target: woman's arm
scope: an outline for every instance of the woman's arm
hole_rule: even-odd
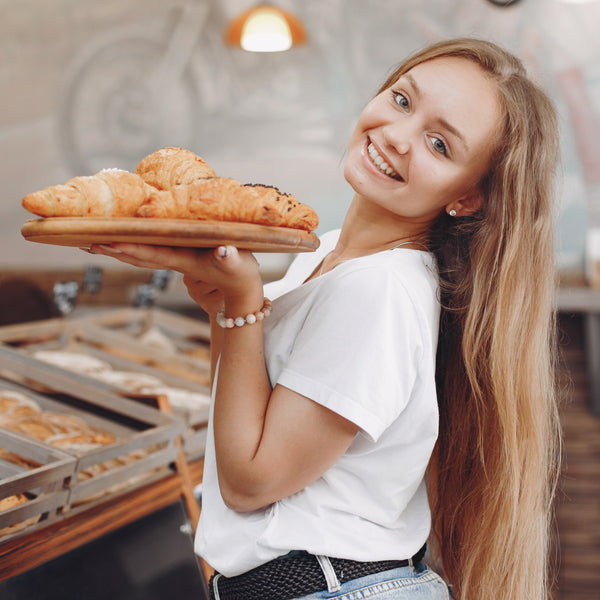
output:
[[[353,440],[358,428],[346,419],[301,395],[281,386],[271,390],[264,359],[262,322],[221,330],[211,314],[211,332],[217,343],[221,340],[219,369],[214,412],[214,431],[217,469],[222,497],[231,508],[240,511],[256,510],[299,491],[322,475],[345,451]],[[226,317],[246,316],[259,310],[263,304],[262,283],[256,261],[250,253],[238,251],[234,248],[212,252],[117,244],[113,248],[99,251],[131,264],[152,268],[166,268],[185,273],[184,280],[193,298],[206,303],[207,289],[218,290],[221,295],[213,294],[212,312],[222,297]]]
[[[216,322],[216,317],[210,315],[210,379],[211,389],[215,382],[216,368],[222,350],[223,332]]]
[[[262,324],[224,330],[214,414],[214,430],[217,465],[221,493],[228,506],[239,511],[251,511],[267,505],[301,490],[331,467],[350,445],[358,428],[342,417],[301,395],[279,385],[272,391],[265,366]],[[263,305],[262,291],[239,298],[225,297],[226,316],[245,315]]]
[[[198,278],[198,272],[194,275],[190,274],[184,274],[183,281],[191,298],[206,312],[209,318],[210,328],[210,377],[211,387],[214,382],[215,371],[217,362],[221,352],[223,333],[221,328],[217,325],[216,318],[217,313],[223,309],[224,304],[223,295],[220,290],[213,285]]]

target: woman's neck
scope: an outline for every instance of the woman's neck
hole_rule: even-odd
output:
[[[414,246],[423,249],[423,242],[427,229],[421,224],[417,225],[408,222],[363,199],[357,195],[352,201],[343,223],[338,241],[330,259],[334,258],[339,261],[364,256],[392,248],[403,242],[412,241],[418,242]]]

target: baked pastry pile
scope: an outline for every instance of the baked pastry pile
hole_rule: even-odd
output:
[[[25,503],[30,499],[25,494],[19,493],[0,499],[0,513]],[[38,516],[31,517],[20,522],[0,529],[0,537],[15,533],[33,524],[37,523],[41,517],[41,515],[36,515]]]
[[[77,454],[98,448],[116,441],[116,437],[107,432],[97,430],[75,415],[44,411],[34,399],[23,393],[8,389],[0,389],[0,427],[20,433],[60,449]],[[113,467],[119,466],[140,457],[129,455],[123,459],[119,458],[99,465],[93,465],[79,473],[79,480],[88,479]],[[0,448],[0,460],[16,465],[24,469],[35,469],[41,465],[13,452]],[[25,494],[19,493],[0,500],[0,513],[28,501],[29,497]],[[38,515],[4,528],[0,529],[0,537],[14,533],[37,522],[42,515]]]
[[[63,185],[55,185],[27,195],[23,199],[22,204],[25,209],[41,217],[130,217],[209,220],[249,223],[314,231],[318,225],[318,217],[313,209],[273,186],[241,183],[233,179],[218,177],[203,159],[187,149],[168,147],[156,151],[142,159],[134,173],[118,169],[105,169],[91,176],[80,176],[72,178]]]
[[[33,357],[65,369],[85,374],[90,377],[108,384],[123,392],[138,395],[154,396],[163,395],[167,397],[172,407],[177,409],[192,410],[208,410],[210,399],[207,394],[178,387],[168,385],[158,377],[144,372],[131,371],[114,369],[110,364],[95,357],[81,352],[71,352],[64,350],[42,350],[31,353]]]
[[[30,437],[73,455],[79,456],[119,441],[112,433],[92,427],[83,419],[75,415],[42,410],[35,400],[20,392],[2,389],[0,393],[0,426]],[[92,465],[80,471],[77,477],[78,481],[84,481],[112,470],[127,465],[148,455],[151,449],[140,449],[126,455]],[[1,455],[0,459],[9,461],[26,468],[34,468],[38,466],[22,457],[6,452]],[[86,498],[87,501],[131,484],[135,477],[127,482],[111,487],[96,495]],[[145,472],[139,478],[146,477]]]
[[[78,416],[42,410],[36,401],[22,393],[11,390],[0,390],[0,426],[31,437],[60,449],[81,453],[115,442],[117,438],[109,432],[101,431],[91,426]]]

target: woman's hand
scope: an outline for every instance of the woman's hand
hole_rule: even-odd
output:
[[[90,249],[90,253],[110,256],[128,264],[149,269],[167,269],[182,273],[184,283],[191,297],[195,301],[212,317],[228,303],[239,304],[254,303],[258,297],[262,298],[262,284],[257,261],[249,251],[239,251],[233,246],[221,246],[215,249],[193,249],[123,243],[109,245],[93,245]],[[259,306],[252,310],[258,310]]]

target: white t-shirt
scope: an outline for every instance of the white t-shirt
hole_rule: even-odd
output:
[[[263,509],[241,514],[226,507],[219,493],[212,430],[212,408],[206,449],[201,516],[194,549],[214,568],[225,576],[235,576],[292,550],[365,561],[408,558],[416,553],[429,536],[430,515],[423,478],[438,432],[438,412],[434,377],[439,315],[436,268],[433,257],[424,251],[400,248],[346,261],[321,277],[303,283],[338,240],[339,230],[323,235],[318,252],[299,255],[281,281],[265,286],[265,295],[273,300],[273,313],[264,322],[265,354],[271,385],[281,384],[342,415],[360,428],[350,447],[334,466],[306,488]]]

